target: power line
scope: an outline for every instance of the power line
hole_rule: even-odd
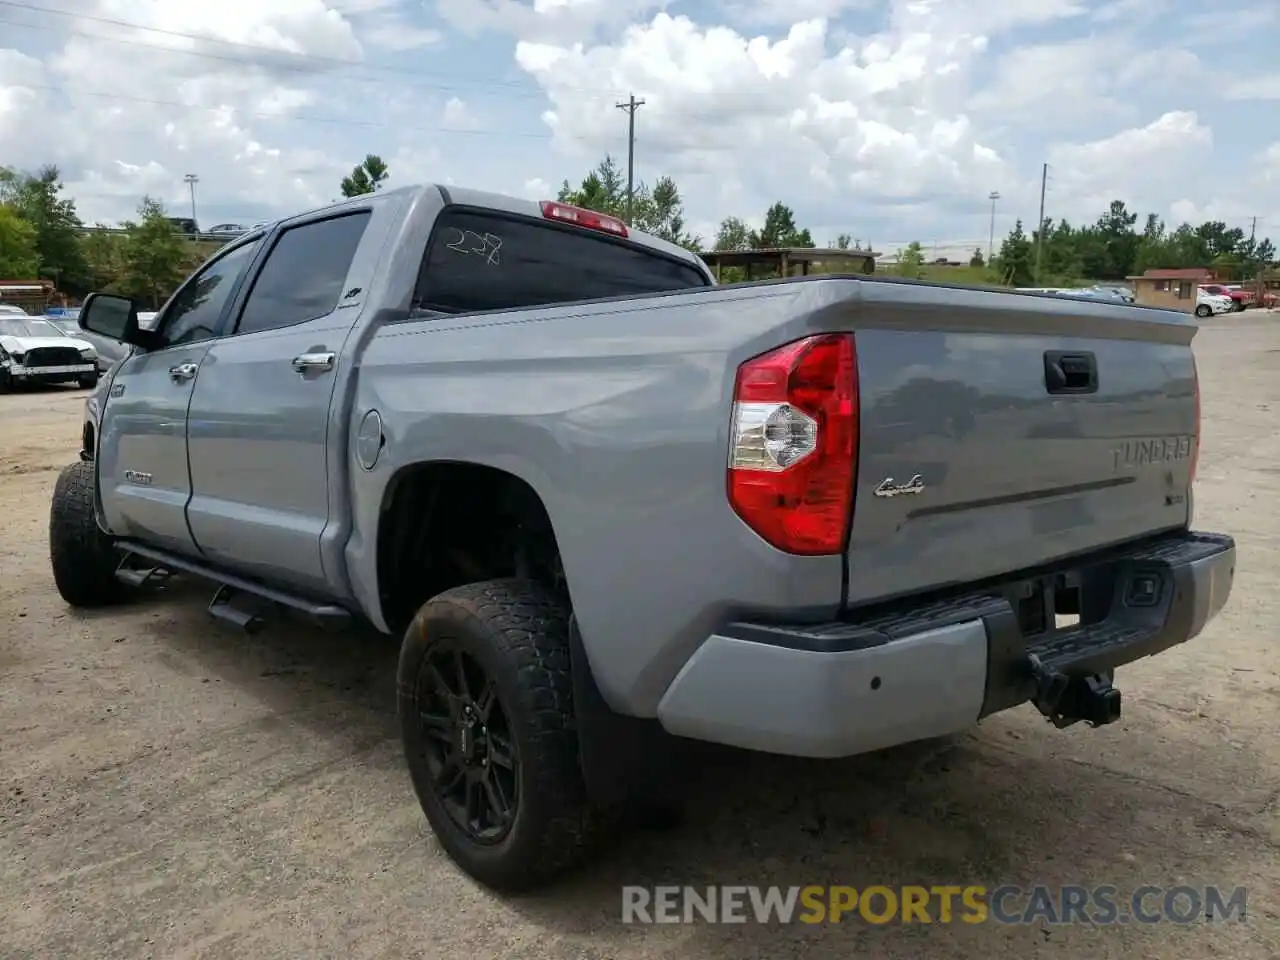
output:
[[[457,73],[402,68],[316,54],[300,54],[261,45],[178,31],[118,19],[78,13],[9,0],[0,0],[0,6],[160,35],[199,43],[214,44],[272,56],[269,62],[202,51],[178,49],[167,45],[80,31],[70,27],[59,27],[0,18],[2,24],[73,35],[107,42],[166,51],[173,54],[262,67],[266,69],[313,73],[304,66],[310,64],[355,68],[389,74],[397,78],[447,78],[456,82],[450,85],[430,84],[426,86],[447,90],[467,89],[476,86],[498,87],[524,97],[541,98],[545,95],[537,84],[531,81],[506,81],[475,77],[458,77]],[[598,97],[615,96],[619,91],[596,87],[560,85],[560,89],[579,91]],[[344,80],[360,79],[364,82],[388,83],[391,79],[343,77]]]
[[[480,128],[453,128],[441,126],[410,125],[397,122],[383,122],[308,115],[255,112],[236,110],[237,114],[245,118],[366,128],[390,128],[400,131],[503,137],[540,140],[551,140],[554,135],[550,133],[527,131],[493,130]],[[136,103],[142,105],[175,107],[187,110],[214,112],[222,110],[223,106],[208,106],[95,91],[69,90],[65,87],[21,81],[18,85],[27,89],[47,90],[72,98],[81,96]],[[595,138],[560,135],[565,139],[584,141]]]
[[[1044,245],[1045,225],[1045,200],[1048,178],[1049,165],[1046,161],[1042,167],[1042,176],[1038,225],[1036,231],[1036,246],[1035,277],[1038,283],[1041,276],[1042,253]]]

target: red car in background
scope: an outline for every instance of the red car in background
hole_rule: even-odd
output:
[[[1230,297],[1234,303],[1237,311],[1242,311],[1255,304],[1256,297],[1254,292],[1238,286],[1229,286],[1218,284],[1201,284],[1200,289],[1210,294]]]

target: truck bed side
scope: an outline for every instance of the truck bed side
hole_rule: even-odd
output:
[[[812,279],[396,324],[379,329],[361,358],[355,410],[379,409],[387,427],[386,457],[377,471],[357,477],[357,529],[373,530],[388,481],[398,468],[425,460],[461,460],[493,466],[523,478],[541,497],[552,520],[583,639],[600,690],[614,709],[649,717],[679,668],[715,626],[733,618],[829,620],[847,603],[918,590],[982,572],[980,534],[1002,546],[987,562],[995,573],[1120,538],[1186,522],[1186,503],[1163,512],[1048,493],[1054,470],[1038,458],[1059,455],[1061,470],[1076,462],[1070,483],[1096,483],[1112,477],[1114,448],[1133,438],[1192,430],[1191,327],[1162,312],[1092,302],[840,278]],[[739,364],[782,343],[815,333],[856,330],[866,397],[851,556],[792,557],[766,544],[735,515],[726,498],[726,459],[735,376]],[[1086,341],[1104,358],[1107,388],[1090,405],[1059,412],[1049,396],[1033,396],[1045,348],[1075,349]],[[930,473],[934,495],[885,499],[867,493],[886,474],[910,471]],[[347,557],[365,604],[377,610],[375,547],[356,536]],[[943,509],[903,526],[907,513],[928,502]],[[976,504],[1007,497],[1024,505],[1002,512]],[[1100,439],[1108,403],[1119,417]],[[1073,433],[1090,432],[1083,445],[1066,446]],[[1000,371],[1008,364],[1017,368],[1011,382]],[[1137,484],[1145,497],[1155,480]]]

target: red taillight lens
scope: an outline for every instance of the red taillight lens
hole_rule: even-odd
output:
[[[1198,466],[1198,460],[1200,449],[1201,427],[1201,399],[1200,382],[1198,376],[1198,367],[1193,356],[1193,376],[1195,383],[1195,434],[1191,457],[1189,486],[1194,484]]]
[[[858,445],[858,392],[856,346],[853,334],[815,335],[783,346],[743,364],[737,374],[728,471],[728,498],[734,510],[757,534],[779,550],[798,555],[828,555],[843,552],[852,514]]]

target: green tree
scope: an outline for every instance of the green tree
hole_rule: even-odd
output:
[[[577,189],[570,186],[568,180],[564,181],[557,199],[561,202],[621,218],[625,212],[626,189],[624,177],[613,157],[607,154],[602,161],[584,177]],[[643,184],[635,192],[639,197],[643,192]]]
[[[642,196],[637,196],[633,205],[633,225],[638,229],[697,252],[701,246],[701,238],[694,236],[686,231],[683,214],[683,205],[677,185],[670,177],[662,176],[651,189],[644,188]]]
[[[78,295],[88,292],[91,276],[81,248],[80,237],[83,226],[77,214],[75,200],[62,197],[63,186],[58,168],[52,164],[41,168],[32,176],[5,169],[0,177],[0,198],[35,230],[35,246],[39,259],[40,276],[52,279],[61,290]]]
[[[917,241],[911,241],[905,249],[899,251],[898,256],[897,273],[901,276],[916,279],[922,278],[925,259],[922,245]]]
[[[798,229],[792,209],[779,201],[771,205],[766,212],[763,227],[758,231],[753,231],[751,235],[751,246],[757,249],[792,248],[798,247],[813,248],[815,245],[808,229]]]
[[[126,236],[106,232],[107,228],[105,224],[97,223],[95,231],[88,234],[83,238],[82,247],[92,278],[92,286],[95,290],[114,293],[121,292],[117,285],[126,274],[126,259],[125,254]]]
[[[0,203],[0,277],[20,279],[34,279],[39,276],[40,258],[37,246],[37,233],[34,227],[23,218],[9,205]]]
[[[998,257],[999,270],[1004,284],[1014,286],[1030,286],[1033,282],[1034,253],[1031,241],[1025,233],[1021,219],[1017,219],[1013,229],[1002,243]]]
[[[652,234],[696,252],[701,247],[701,238],[691,235],[685,228],[683,204],[678,187],[672,178],[663,175],[651,188],[642,182],[634,184],[631,223],[635,229]],[[626,215],[627,203],[625,176],[612,156],[607,156],[585,176],[576,189],[565,179],[557,197],[560,202],[623,219]]]
[[[986,266],[984,254],[980,247],[975,249],[974,253],[971,257],[969,263],[970,267],[977,268],[982,268]]]
[[[123,246],[123,275],[116,285],[120,292],[150,304],[152,309],[158,309],[187,275],[191,255],[176,228],[166,217],[166,210],[160,202],[145,196],[138,207],[138,220],[124,222],[125,238]]]
[[[833,245],[834,249],[846,250],[850,249],[853,238],[848,234],[843,233],[838,235]]]
[[[353,168],[352,173],[341,181],[341,191],[344,197],[349,198],[375,192],[380,189],[389,176],[389,171],[384,161],[377,155],[369,154],[362,162]]]
[[[1101,260],[1092,275],[1102,279],[1122,279],[1131,273],[1135,262],[1140,239],[1133,229],[1138,214],[1129,212],[1123,201],[1113,199],[1107,212],[1099,218],[1096,227],[1100,250]]]
[[[714,247],[718,251],[743,251],[751,248],[751,230],[744,221],[736,217],[728,217],[722,221],[718,229]]]

